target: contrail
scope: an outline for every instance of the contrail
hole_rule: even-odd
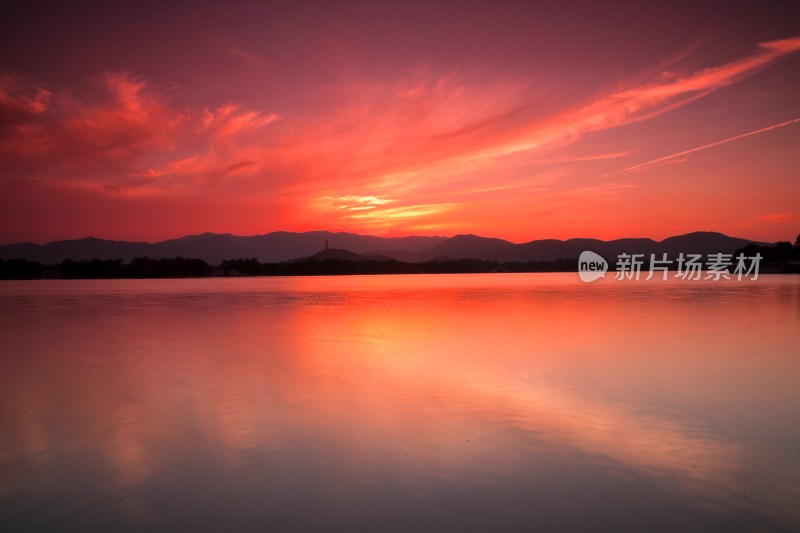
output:
[[[645,166],[672,159],[734,141],[761,133],[790,125],[794,123],[800,122],[800,118],[796,118],[791,120],[780,123],[753,131],[742,134],[726,139],[705,145],[662,157],[646,162],[622,169],[619,173],[631,171]]]

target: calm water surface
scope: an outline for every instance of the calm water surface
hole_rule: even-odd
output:
[[[483,531],[800,531],[800,276],[762,276],[757,282],[578,282],[576,273],[225,279],[0,282],[0,531]]]

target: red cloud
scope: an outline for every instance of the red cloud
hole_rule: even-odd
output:
[[[493,82],[453,74],[438,76],[423,72],[402,80],[352,84],[346,88],[350,96],[313,115],[285,115],[228,104],[210,110],[178,107],[169,92],[128,73],[105,73],[87,92],[51,91],[12,75],[0,78],[0,166],[0,180],[38,181],[45,187],[81,189],[116,195],[204,195],[236,201],[252,197],[273,208],[281,202],[292,205],[292,220],[354,225],[418,217],[428,227],[444,226],[462,206],[453,200],[475,190],[508,191],[496,193],[514,203],[517,193],[509,185],[521,178],[503,168],[506,157],[521,164],[549,149],[563,147],[591,132],[607,130],[652,118],[731,84],[787,54],[800,50],[800,38],[762,43],[754,54],[722,65],[681,75],[669,74],[568,109],[552,108],[554,99],[518,80],[498,79]],[[351,212],[335,208],[321,198],[392,198],[392,205],[362,205]],[[628,153],[628,145],[604,153]],[[486,175],[503,177],[502,188]],[[574,161],[603,158],[573,157]]]
[[[126,74],[108,73],[97,81],[103,89],[101,98],[90,103],[75,99],[65,94],[51,96],[47,93],[50,104],[46,109],[41,102],[34,107],[40,111],[14,123],[3,131],[0,154],[7,169],[13,169],[15,175],[26,174],[40,178],[82,176],[89,179],[93,173],[116,174],[127,173],[126,166],[157,151],[168,150],[174,146],[173,136],[185,120],[185,116],[174,111],[158,93],[149,90],[146,83]],[[28,84],[27,91],[42,95],[44,90]]]
[[[50,92],[44,89],[28,84],[20,77],[7,74],[0,76],[0,114],[8,119],[15,115],[20,116],[33,116],[44,112],[49,108]]]

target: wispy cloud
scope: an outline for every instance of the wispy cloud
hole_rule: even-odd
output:
[[[421,218],[437,215],[450,211],[458,207],[456,203],[405,204],[399,205],[399,199],[367,195],[345,195],[336,197],[327,196],[319,198],[317,202],[322,212],[333,210],[341,220],[347,220],[356,221],[370,227],[380,227],[389,225],[399,220],[405,220]]]
[[[772,213],[760,215],[755,218],[755,221],[758,222],[772,224],[777,224],[787,222],[794,220],[796,215],[790,212],[785,212],[781,213]]]
[[[498,158],[572,144],[585,133],[610,129],[652,118],[730,84],[785,55],[800,50],[800,38],[762,43],[754,54],[719,66],[683,75],[663,74],[653,81],[600,98],[582,106],[542,116],[540,110],[547,98],[532,95],[528,86],[511,80],[499,80],[495,83],[470,82],[455,75],[434,76],[424,71],[398,86],[377,85],[358,91],[358,100],[311,120],[290,118],[278,135],[269,135],[265,128],[283,119],[279,114],[244,108],[234,103],[199,111],[177,108],[146,80],[126,73],[107,73],[100,79],[109,96],[106,100],[87,102],[56,94],[8,76],[0,80],[0,105],[29,112],[3,140],[7,158],[42,167],[75,168],[79,157],[87,167],[80,173],[84,182],[95,172],[104,184],[115,184],[116,175],[127,181],[133,173],[177,186],[236,176],[267,178],[318,197],[321,188],[345,187],[344,191],[399,189],[409,190],[436,183],[445,176],[456,181],[463,169],[492,168]],[[630,152],[618,150],[591,156],[561,156],[564,161],[598,160],[625,156]],[[85,171],[100,164],[102,172]],[[109,167],[119,167],[118,171],[108,172]]]
[[[48,110],[50,102],[51,93],[44,89],[28,83],[22,77],[9,74],[4,74],[0,76],[0,113],[4,114],[13,113],[21,113],[27,115],[34,115],[42,113]]]
[[[679,152],[641,163],[617,171],[620,173],[636,171],[642,168],[667,161],[678,160],[686,161],[680,158],[684,156],[735,141],[766,132],[781,128],[800,122],[800,117],[759,129],[718,141]]]
[[[315,225],[340,222],[351,227],[409,219],[428,225],[445,224],[447,217],[461,211],[466,196],[491,195],[499,206],[503,200],[521,205],[520,195],[534,193],[544,180],[559,181],[577,194],[601,195],[610,190],[621,191],[615,183],[590,191],[561,172],[556,176],[528,169],[531,165],[573,163],[597,165],[633,154],[631,147],[600,142],[578,152],[573,146],[591,133],[613,130],[660,116],[739,81],[787,55],[800,51],[800,37],[762,43],[752,54],[717,66],[689,72],[658,73],[647,82],[567,106],[549,90],[522,78],[489,78],[456,72],[444,73],[422,69],[389,79],[364,80],[348,79],[332,103],[315,107],[313,112],[251,108],[233,102],[208,108],[183,106],[157,84],[129,73],[105,73],[87,91],[59,90],[12,76],[0,76],[0,164],[0,181],[35,180],[54,188],[83,189],[117,195],[217,195],[222,190],[232,198],[246,198],[273,208],[279,201],[291,206],[281,215]],[[797,119],[629,167],[624,172],[659,162],[673,161],[698,151],[794,123]],[[228,53],[255,64],[260,62],[242,49],[228,46]],[[494,218],[506,220],[509,215],[495,206]]]
[[[372,196],[348,195],[336,197],[324,197],[320,199],[322,203],[326,205],[331,209],[346,211],[361,211],[374,209],[385,205],[398,202],[394,199]]]
[[[488,150],[485,155],[501,155],[535,149],[557,142],[573,142],[584,133],[614,128],[632,123],[654,118],[729,85],[753,73],[788,54],[800,51],[800,36],[790,39],[761,43],[755,53],[720,66],[705,69],[685,75],[665,73],[653,81],[600,98],[572,112],[562,114],[545,123],[535,123],[514,142]]]
[[[173,191],[183,185],[194,185],[214,177],[234,176],[247,169],[253,172],[263,158],[262,139],[264,128],[280,119],[277,114],[248,110],[232,104],[199,111],[176,107],[165,93],[146,80],[124,72],[108,72],[95,79],[92,88],[96,96],[92,99],[79,99],[67,92],[52,94],[20,78],[0,78],[0,108],[16,109],[16,115],[5,113],[9,119],[0,131],[0,153],[6,172],[0,173],[0,177],[29,176],[57,182],[60,187],[75,187],[128,195],[143,192]]]
[[[235,57],[240,59],[249,65],[262,68],[270,66],[266,60],[255,54],[239,47],[229,45],[224,47],[224,50]]]
[[[429,204],[409,205],[397,207],[386,208],[373,211],[364,212],[347,215],[347,218],[356,219],[372,219],[384,222],[400,219],[413,218],[436,214],[455,209],[459,205],[452,203],[443,203],[439,204]]]

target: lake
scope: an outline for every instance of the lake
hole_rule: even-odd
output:
[[[574,273],[149,280],[0,281],[0,528],[4,531],[399,531],[800,531],[800,276],[762,276],[756,281],[602,281],[584,285]]]

